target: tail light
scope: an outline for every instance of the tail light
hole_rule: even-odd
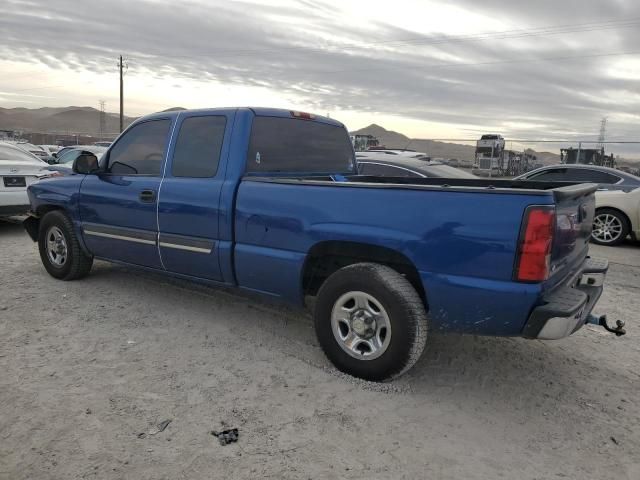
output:
[[[43,173],[37,176],[38,181],[39,180],[61,176],[63,176],[62,172],[56,171],[48,171],[45,173]]]
[[[311,120],[315,119],[315,115],[309,113],[296,111],[290,111],[291,116],[295,118],[307,120]]]
[[[555,207],[541,206],[532,206],[527,208],[519,241],[515,279],[522,282],[539,282],[544,281],[549,277],[551,252],[555,227]]]

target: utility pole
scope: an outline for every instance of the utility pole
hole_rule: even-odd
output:
[[[119,61],[118,65],[119,69],[120,101],[120,111],[119,122],[120,132],[124,131],[123,130],[124,123],[123,102],[123,58],[121,54],[119,57]]]
[[[99,130],[100,132],[100,140],[103,140],[103,138],[106,127],[105,101],[101,99],[99,103],[100,105]]]
[[[604,151],[604,144],[606,136],[607,117],[606,116],[602,118],[601,122],[597,148],[602,149],[600,150]]]

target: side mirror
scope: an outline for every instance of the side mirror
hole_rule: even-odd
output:
[[[99,168],[98,158],[94,154],[90,153],[83,153],[76,158],[73,163],[72,169],[74,173],[83,174],[91,174],[97,172]]]
[[[49,157],[47,160],[47,162],[49,165],[53,165],[57,163],[57,162],[56,158],[52,157]]]

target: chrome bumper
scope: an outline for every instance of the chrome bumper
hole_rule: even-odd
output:
[[[543,297],[543,303],[533,310],[523,330],[523,337],[549,340],[565,338],[581,328],[588,320],[592,310],[602,294],[604,281],[608,267],[608,260],[602,259],[588,258],[581,273],[577,276],[577,280],[572,285],[559,288]]]

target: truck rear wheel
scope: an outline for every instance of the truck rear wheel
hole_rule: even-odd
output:
[[[427,317],[422,300],[409,281],[396,271],[387,266],[371,263],[357,263],[343,268],[332,274],[324,283],[318,293],[314,316],[315,329],[318,340],[329,360],[341,371],[357,377],[372,381],[388,381],[403,374],[415,364],[424,350],[427,336]]]
[[[38,237],[39,252],[43,264],[48,273],[55,278],[63,280],[72,280],[81,278],[87,275],[92,267],[93,257],[86,255],[82,250],[70,219],[64,212],[55,210],[46,214],[40,222]]]

